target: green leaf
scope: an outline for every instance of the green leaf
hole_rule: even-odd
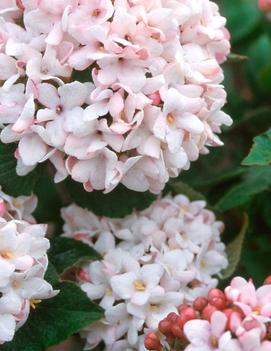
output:
[[[250,166],[251,165],[256,165],[260,166],[269,165],[271,164],[271,131],[269,131],[265,133],[254,138],[254,144],[249,154],[244,160],[242,164]]]
[[[231,277],[235,271],[237,267],[240,260],[243,245],[246,234],[249,224],[249,220],[247,215],[245,212],[244,216],[244,220],[243,225],[240,232],[236,238],[229,244],[227,245],[226,252],[228,257],[229,263],[228,267],[227,268],[222,274],[222,279],[227,279]]]
[[[246,174],[241,183],[232,187],[220,200],[216,205],[217,210],[224,211],[247,204],[250,201],[258,194],[271,188],[271,166],[263,166],[261,167],[253,167],[249,168]]]
[[[32,310],[26,324],[18,330],[13,341],[1,346],[1,351],[43,351],[48,347],[59,343],[78,331],[83,328],[103,318],[103,310],[98,306],[90,301],[84,292],[76,285],[70,282],[66,282],[59,285],[60,293],[55,297],[51,299],[45,300],[37,306],[35,310]]]
[[[271,85],[269,80],[271,75],[271,67],[269,58],[271,54],[271,43],[269,38],[265,33],[259,37],[253,43],[249,48],[248,52],[249,60],[247,63],[248,72],[252,79],[254,84],[253,88],[259,88],[261,92],[266,93],[270,93],[271,89]]]
[[[236,43],[236,42],[244,39],[252,33],[260,22],[261,16],[260,12],[257,5],[257,0],[225,0],[227,1],[222,0],[219,2],[222,14],[227,18],[227,26],[231,34],[232,43]]]
[[[0,183],[2,187],[3,191],[13,196],[28,195],[32,193],[38,179],[41,173],[41,167],[36,167],[36,169],[27,175],[22,177],[17,175],[16,171],[16,167],[17,161],[14,156],[14,153],[16,149],[16,146],[12,144],[6,144],[0,143]]]
[[[59,274],[63,273],[65,271],[69,268],[82,261],[87,260],[98,260],[102,257],[90,246],[79,241],[68,238],[62,237],[57,237],[51,240],[51,245],[50,249],[48,253],[49,260]]]
[[[191,201],[200,200],[205,200],[205,199],[204,195],[199,192],[198,192],[191,187],[187,184],[180,181],[176,181],[178,182],[173,182],[169,184],[169,188],[173,190],[174,194],[181,194],[187,196]]]
[[[58,185],[55,184],[52,176],[44,172],[41,176],[39,180],[38,185],[35,189],[35,193],[38,198],[38,205],[34,215],[37,221],[40,223],[56,222],[61,221],[60,210],[63,205],[60,198],[59,194],[57,190]]]
[[[49,262],[47,270],[45,274],[45,275],[44,279],[50,283],[50,284],[54,286],[58,283],[59,283],[59,277],[57,272],[55,268],[51,262]]]
[[[132,213],[133,210],[142,210],[150,206],[150,205],[156,198],[156,196],[148,192],[141,193],[132,191],[128,189],[121,185],[108,194],[104,194],[99,191],[94,191],[90,193],[86,192],[81,184],[75,182],[71,180],[66,181],[67,186],[67,190],[73,199],[78,205],[82,207],[87,208],[99,216],[105,216],[115,218],[120,218]]]

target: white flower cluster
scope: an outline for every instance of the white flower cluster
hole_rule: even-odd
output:
[[[57,170],[55,181],[59,182],[69,175],[76,181],[83,183],[86,191],[99,190],[109,192],[120,183],[133,190],[159,193],[164,187],[169,178],[178,176],[181,170],[188,169],[191,161],[195,161],[201,153],[208,153],[208,147],[224,145],[217,136],[223,125],[229,126],[232,122],[230,117],[222,111],[227,96],[222,83],[224,77],[221,65],[230,51],[229,34],[225,27],[226,19],[221,16],[217,5],[209,0],[19,0],[0,0],[0,124],[3,128],[0,138],[4,143],[19,142],[16,154],[18,162],[17,171],[21,176],[32,170],[36,165],[49,159]],[[80,71],[84,71],[84,83],[79,82]]]
[[[52,286],[44,280],[44,275],[48,265],[48,261],[46,253],[49,248],[49,241],[45,238],[46,230],[46,225],[35,224],[34,220],[31,214],[36,205],[36,197],[25,197],[13,198],[0,191],[0,345],[13,339],[15,331],[24,324],[28,317],[32,305],[34,309],[41,300],[55,296],[58,291],[53,291]]]
[[[64,235],[82,241],[91,245],[103,256],[103,260],[83,265],[78,274],[78,278],[82,289],[87,293],[90,298],[98,302],[105,310],[105,319],[91,326],[89,330],[85,330],[81,333],[87,340],[87,349],[91,349],[103,340],[109,350],[145,349],[140,336],[145,328],[157,328],[158,322],[170,312],[174,312],[181,303],[193,300],[197,297],[206,294],[210,288],[217,286],[217,279],[213,277],[219,274],[222,269],[226,268],[228,263],[225,253],[225,247],[221,240],[221,234],[224,228],[223,223],[216,221],[214,214],[205,208],[205,201],[190,202],[184,195],[173,197],[169,196],[156,201],[147,209],[139,213],[135,213],[122,219],[99,218],[90,212],[75,205],[63,209],[62,214],[65,221]]]

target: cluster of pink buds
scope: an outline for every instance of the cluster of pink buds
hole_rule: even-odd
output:
[[[160,321],[159,326],[157,331],[152,331],[145,336],[145,346],[147,350],[166,351],[197,351],[267,351],[271,349],[271,275],[265,281],[262,287],[257,290],[251,280],[247,281],[239,277],[234,278],[231,283],[224,291],[214,288],[210,290],[207,297],[197,297],[191,305],[183,304],[179,307],[179,313],[170,313],[167,317]]]

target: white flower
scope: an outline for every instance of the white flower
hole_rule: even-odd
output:
[[[58,292],[53,290],[52,286],[43,279],[48,265],[47,252],[49,248],[49,240],[45,238],[47,225],[35,224],[34,219],[31,214],[36,205],[36,197],[27,197],[12,198],[0,191],[0,197],[2,206],[2,210],[0,216],[0,318],[0,344],[12,340],[15,332],[19,328],[24,324],[28,317],[31,306],[35,308],[36,304],[40,303],[43,299],[54,297]],[[26,221],[28,218],[31,222]]]
[[[85,263],[78,272],[79,284],[89,297],[105,308],[105,319],[94,326],[82,331],[82,336],[87,339],[86,349],[91,349],[104,340],[107,350],[145,350],[140,337],[145,328],[156,329],[160,320],[166,317],[169,312],[174,312],[181,303],[191,301],[200,296],[206,295],[211,288],[216,286],[218,280],[212,276],[219,274],[227,265],[227,259],[225,253],[225,246],[221,242],[220,235],[223,229],[223,223],[216,221],[214,213],[205,209],[206,204],[202,201],[190,202],[185,196],[179,195],[174,198],[170,196],[157,200],[147,209],[141,212],[136,212],[122,219],[99,218],[92,213],[73,204],[61,212],[65,222],[63,235],[83,241],[96,248],[104,258],[100,261]]]

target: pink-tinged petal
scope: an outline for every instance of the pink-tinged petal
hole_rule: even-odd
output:
[[[156,158],[157,159],[159,159],[160,155],[160,140],[159,140],[154,136],[150,136],[144,143],[144,141],[139,145],[138,150],[140,153],[140,154]]]
[[[177,124],[182,128],[192,133],[199,134],[203,132],[204,130],[204,125],[197,116],[194,115],[189,113],[185,113],[181,115],[183,116],[178,117]]]
[[[258,302],[261,305],[270,304],[271,302],[271,285],[264,285],[257,290],[256,294]]]
[[[225,314],[219,311],[218,311],[214,313],[213,314],[211,318],[211,334],[218,338],[222,335],[225,330],[227,322],[227,318]]]
[[[70,42],[66,41],[62,41],[58,46],[57,57],[60,62],[60,64],[63,64],[68,60],[72,53],[74,49],[74,45]]]
[[[208,344],[210,336],[210,323],[204,320],[192,320],[187,322],[184,326],[184,332],[189,342],[190,342],[194,345],[198,346],[202,346],[205,344],[209,345]]]
[[[43,83],[38,85],[38,99],[41,104],[50,109],[56,109],[57,106],[60,105],[60,99],[57,92],[56,88],[52,85],[48,83]]]
[[[271,317],[271,302],[267,303],[262,307],[261,312],[262,315],[267,317]]]
[[[19,153],[23,163],[27,166],[32,166],[36,164],[46,155],[47,151],[47,147],[38,135],[33,134],[31,135],[27,135],[22,138],[19,143]]]
[[[136,292],[132,295],[131,299],[131,303],[136,304],[134,305],[142,306],[146,304],[150,297],[150,292],[148,291],[144,291],[140,292]]]
[[[65,84],[58,88],[58,92],[60,96],[61,102],[65,108],[66,109],[72,109],[73,107],[77,107],[83,105],[86,101],[91,91],[90,90],[90,86],[89,84],[85,84],[75,81],[76,82]]]
[[[133,272],[130,272],[119,275],[113,276],[110,281],[112,289],[117,296],[121,299],[130,299],[133,295],[135,291],[134,284],[134,283],[137,279],[137,277]]]
[[[260,329],[253,329],[249,331],[244,333],[243,335],[239,337],[239,340],[242,346],[245,351],[252,351],[259,350],[260,344],[261,344],[260,335]]]
[[[31,96],[26,103],[23,110],[15,124],[13,125],[12,130],[17,133],[19,134],[24,132],[25,131],[34,123],[35,105],[33,96]]]
[[[118,73],[118,77],[120,82],[125,85],[129,86],[134,92],[139,92],[144,85],[146,81],[145,73],[144,73],[143,69],[135,67],[123,67]]]
[[[16,133],[12,130],[12,125],[9,125],[2,129],[2,130],[0,134],[0,138],[3,143],[10,143],[15,142],[20,140],[21,136]]]
[[[107,102],[98,102],[100,103],[95,103],[87,107],[84,111],[84,120],[87,121],[91,121],[96,119],[107,114],[108,113],[108,109],[109,107]]]
[[[2,314],[4,315],[0,315],[0,341],[4,341],[7,342],[12,340],[14,336],[15,333],[16,323],[15,317],[9,314]]]
[[[111,98],[109,104],[109,110],[110,114],[114,117],[117,116],[123,111],[124,107],[124,101],[122,95],[119,93],[115,93]]]
[[[63,38],[63,34],[61,22],[59,20],[57,23],[56,21],[52,29],[49,34],[46,38],[45,40],[47,44],[54,46],[56,46],[60,44]]]
[[[86,69],[92,64],[93,60],[89,59],[87,55],[88,55],[89,50],[87,46],[80,48],[80,49],[73,52],[70,56],[68,60],[68,62],[69,66],[77,70],[82,71]],[[90,75],[91,77],[91,72]]]
[[[2,53],[0,53],[0,80],[6,80],[13,76],[17,74],[16,61],[16,60],[9,56]]]
[[[44,109],[42,109],[38,110],[37,114],[36,119],[39,123],[50,121],[55,119],[57,115],[55,110],[46,108]]]
[[[259,351],[270,351],[271,349],[271,342],[269,341],[263,341],[259,349]]]
[[[150,264],[142,267],[141,272],[141,276],[142,280],[146,283],[149,288],[154,287],[158,285],[162,276],[164,273],[164,268],[159,264]]]
[[[86,283],[81,285],[81,289],[87,294],[90,299],[95,300],[99,299],[99,300],[104,297],[106,288],[105,285],[101,284],[99,285],[90,283]]]

